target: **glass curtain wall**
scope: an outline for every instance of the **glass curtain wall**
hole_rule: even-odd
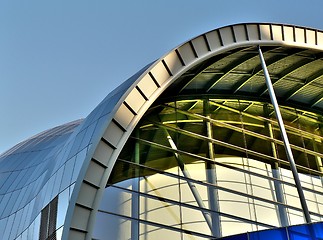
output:
[[[176,100],[151,107],[136,127],[118,158],[106,187],[97,216],[93,239],[130,239],[134,240],[159,239],[187,239],[194,240],[211,239],[240,233],[305,223],[295,184],[287,160],[273,108],[269,103],[230,99],[209,99]],[[289,107],[280,106],[309,209],[312,221],[323,221],[323,214],[322,160],[323,156],[322,118],[317,114]]]

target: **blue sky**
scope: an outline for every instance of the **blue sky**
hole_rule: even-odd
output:
[[[273,0],[269,1],[239,0],[194,0],[165,0],[161,1],[143,0],[120,0],[116,1],[104,0],[35,1],[11,0],[0,0],[0,153],[31,136],[49,128],[74,120],[86,117],[95,106],[112,90],[142,67],[158,58],[181,43],[202,33],[225,25],[244,22],[272,22],[293,24],[323,29],[323,0],[301,1]]]

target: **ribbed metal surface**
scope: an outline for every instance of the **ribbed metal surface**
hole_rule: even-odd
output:
[[[291,105],[301,109],[306,109],[323,113],[323,69],[321,62],[323,47],[323,31],[281,24],[273,24],[251,23],[224,27],[204,34],[174,49],[153,63],[149,64],[110,93],[83,121],[79,121],[46,131],[19,144],[0,156],[0,229],[8,229],[2,237],[6,239],[14,239],[25,235],[35,228],[31,239],[39,239],[40,215],[41,210],[58,195],[60,200],[66,203],[61,221],[57,225],[58,229],[64,225],[63,239],[83,239],[91,237],[100,194],[96,194],[96,189],[104,188],[104,180],[99,183],[98,179],[109,176],[109,172],[116,160],[117,153],[121,151],[131,131],[152,103],[164,97],[171,98],[175,96],[192,99],[197,95],[202,99],[205,94],[224,101],[231,98],[248,99],[264,102],[269,101],[264,82],[262,70],[257,52],[257,45],[261,45],[268,68],[281,105]],[[87,194],[88,188],[83,185],[90,183],[94,190],[91,195]],[[193,107],[194,103],[189,101],[187,108]],[[16,219],[21,219],[21,224],[15,223]],[[218,114],[228,115],[221,110]],[[158,132],[153,138],[159,138]],[[12,229],[5,227],[13,225]],[[66,196],[73,196],[69,200]]]
[[[251,96],[261,99],[268,97],[259,58],[256,54],[256,46],[252,47],[249,46],[234,52],[229,53],[220,59],[216,59],[212,62],[208,62],[207,67],[204,62],[195,68],[195,72],[192,72],[189,77],[185,76],[181,76],[181,82],[185,87],[181,89],[174,84],[174,88],[171,87],[164,93],[166,96],[168,91],[177,93],[175,95],[198,94],[213,94],[220,97],[232,97],[236,95],[248,97]],[[315,99],[321,101],[320,99],[316,99],[317,96],[323,95],[323,74],[322,53],[316,50],[286,47],[282,46],[278,47],[263,47],[264,54],[277,96],[281,104],[288,105],[292,105],[299,104],[306,109],[311,107]],[[315,110],[323,111],[320,103],[315,103]]]

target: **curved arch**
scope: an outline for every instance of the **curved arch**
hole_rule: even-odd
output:
[[[85,160],[74,189],[64,226],[63,239],[91,239],[96,213],[108,178],[119,154],[133,129],[146,111],[157,98],[183,74],[196,65],[212,57],[236,48],[258,45],[271,46],[285,46],[318,50],[323,51],[323,32],[312,29],[278,24],[238,24],[217,29],[201,35],[183,44],[169,52],[142,72],[129,80],[126,88],[122,88],[117,96],[110,96],[116,103],[114,107],[106,117],[95,140],[93,141],[91,151]]]

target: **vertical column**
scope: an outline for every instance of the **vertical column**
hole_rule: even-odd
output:
[[[278,204],[279,203],[285,204],[283,191],[281,181],[280,183],[281,178],[279,168],[279,166],[277,162],[275,162],[271,164],[271,166],[273,177],[278,180],[274,180],[275,193]],[[286,209],[284,206],[280,205],[277,206],[279,216],[280,224],[283,227],[288,226],[288,221]],[[272,125],[269,121],[265,121],[265,126],[271,139],[274,139],[274,137]],[[272,156],[276,159],[278,158],[277,153],[276,145],[272,140],[270,143],[272,152]],[[268,106],[266,103],[264,106],[264,114],[266,118],[269,118],[269,111]]]
[[[216,188],[214,187],[208,187],[208,202],[210,210],[215,211],[211,213],[212,227],[212,233],[214,237],[221,237],[221,230],[220,217],[218,213],[219,211],[218,196],[218,192]],[[212,184],[215,185],[217,184],[216,175],[216,168],[215,164],[210,162],[206,162],[205,165],[206,174],[206,178],[207,182]],[[209,101],[210,100],[206,99],[203,102],[203,107],[204,115],[208,118],[210,118],[210,110]],[[212,127],[210,121],[204,121],[206,132],[208,138],[213,138],[213,134]],[[213,143],[209,141],[208,146],[207,157],[213,161],[214,161],[214,148]]]
[[[322,178],[323,170],[323,163],[322,158],[316,155],[315,154],[315,159],[318,170],[321,174],[320,176],[322,187],[323,185],[323,176]],[[318,140],[313,139],[313,147],[315,152],[320,152],[320,148],[319,150],[318,145],[321,145],[322,143],[321,139],[316,139]],[[318,128],[320,129],[318,130],[321,137],[323,134],[323,128],[321,122],[323,121],[322,117],[319,117],[318,121],[319,120],[320,122]]]
[[[293,175],[300,200],[303,211],[304,216],[307,223],[310,223],[311,221],[310,215],[308,209],[303,191],[298,174],[295,162],[293,156],[292,152],[287,135],[283,121],[273,87],[265,62],[260,46],[259,46],[258,50],[260,59],[264,74],[270,98],[275,111],[276,116],[279,126],[281,134],[284,144],[287,157],[290,164],[291,170]]]
[[[139,194],[133,192],[131,202],[132,200],[131,216],[133,220],[131,220],[131,239],[134,240],[139,240],[139,220],[134,220],[135,219],[139,219],[139,198],[140,200]],[[132,180],[132,190],[135,192],[139,192],[140,177],[140,173],[139,169],[136,165],[135,167],[134,176]],[[140,145],[138,140],[137,139],[135,143],[134,162],[137,164],[141,163],[140,162]],[[139,138],[139,129],[135,129],[136,138]]]
[[[320,171],[322,174],[323,172],[323,167],[322,158],[316,155],[315,156],[316,164],[319,172]],[[313,143],[314,151],[317,152],[319,151],[317,145],[316,141],[317,140],[313,139]]]
[[[315,156],[316,162],[318,169],[322,174],[323,172],[323,167],[322,158],[316,155]],[[318,117],[320,118],[318,119],[320,122],[318,128],[319,126],[319,130],[318,130],[321,136],[323,135],[322,126],[321,122],[323,121],[322,117]],[[315,152],[319,152],[318,145],[317,147],[317,142],[314,138],[313,140],[313,144],[314,150]],[[319,144],[320,144],[323,142],[320,140],[318,140]],[[322,177],[321,178],[323,181]]]

